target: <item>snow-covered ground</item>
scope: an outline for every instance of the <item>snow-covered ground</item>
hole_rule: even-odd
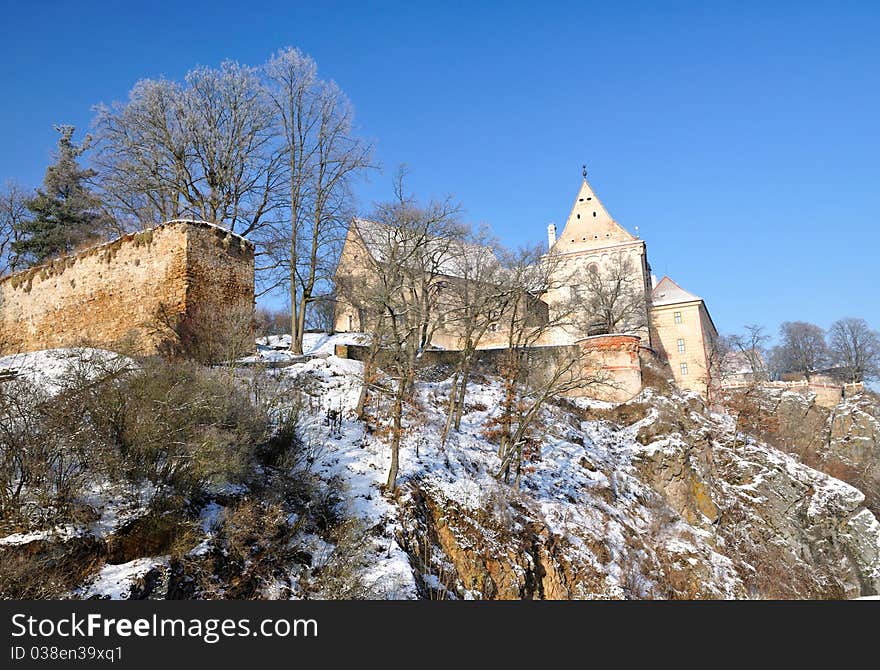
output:
[[[38,386],[50,396],[58,393],[61,389],[62,380],[74,370],[81,370],[86,375],[95,374],[101,369],[106,370],[112,367],[119,370],[136,365],[134,361],[111,351],[91,348],[60,348],[0,357],[0,376],[13,375],[24,379]]]
[[[292,339],[290,335],[273,335],[257,338],[257,354],[240,359],[242,363],[288,363],[299,359],[303,356],[326,356],[334,354],[336,345],[355,344],[365,344],[365,335],[357,333],[340,333],[331,335],[326,333],[305,333],[303,339],[303,355],[293,354],[290,349]]]
[[[82,598],[87,598],[95,596],[117,600],[127,598],[133,585],[153,568],[168,564],[168,557],[148,557],[136,559],[122,564],[106,564],[93,579],[75,594]]]
[[[525,500],[554,533],[567,540],[575,552],[580,546],[584,555],[570,558],[588,564],[595,560],[582,538],[589,537],[606,542],[622,562],[627,552],[623,537],[652,522],[641,501],[651,494],[627,466],[639,445],[633,438],[640,425],[619,432],[606,424],[589,422],[576,429],[564,424],[548,410],[547,429],[541,455],[523,481],[521,500]],[[287,376],[308,375],[321,381],[321,402],[326,409],[342,409],[346,416],[340,436],[327,438],[325,452],[316,467],[325,478],[339,477],[348,485],[350,513],[364,520],[366,526],[380,530],[373,539],[376,549],[370,576],[399,597],[415,597],[414,569],[407,554],[396,543],[401,530],[400,508],[379,491],[386,479],[390,458],[387,445],[365,434],[363,425],[355,420],[352,413],[358,398],[360,363],[330,357],[286,368]],[[510,488],[495,478],[499,463],[495,446],[481,436],[485,420],[500,406],[500,389],[497,384],[471,384],[467,401],[473,409],[464,416],[461,433],[454,433],[445,446],[440,445],[440,433],[445,419],[442,403],[450,390],[450,381],[418,384],[418,402],[424,410],[419,430],[409,434],[401,450],[399,484],[414,480],[460,508],[474,511],[493,505],[493,498],[508,496]],[[708,548],[697,530],[682,527],[681,532],[668,548],[684,555],[699,554],[713,564],[722,594],[733,595],[736,579],[730,560]],[[613,594],[622,566],[610,567],[608,590]],[[614,498],[613,506],[603,502],[609,492]],[[592,464],[591,469],[581,466],[586,461]],[[317,416],[314,429],[321,430]]]
[[[404,497],[395,501],[382,494],[391,456],[386,443],[369,434],[353,415],[360,388],[361,363],[330,356],[286,367],[283,374],[294,380],[303,375],[319,382],[321,408],[342,411],[344,418],[340,434],[328,436],[319,412],[313,419],[316,437],[324,436],[325,448],[315,467],[324,478],[338,477],[347,484],[349,511],[374,530],[370,540],[376,545],[371,576],[399,598],[415,595],[410,557],[399,547],[407,485],[410,481],[452,506],[477,513],[496,506],[498,500],[513,500],[522,513],[538,520],[566,545],[566,559],[581,565],[598,565],[593,546],[601,543],[612,556],[601,568],[606,575],[603,595],[620,596],[632,559],[633,539],[653,533],[649,541],[680,565],[700,565],[713,597],[743,597],[743,582],[710,518],[698,513],[690,522],[675,514],[673,521],[637,463],[653,459],[675,473],[677,460],[690,458],[692,436],[674,433],[644,444],[636,436],[659,419],[657,407],[688,415],[687,399],[672,400],[647,389],[635,400],[651,407],[646,417],[626,427],[606,421],[574,421],[570,412],[551,405],[544,410],[540,459],[529,464],[519,493],[497,480],[497,447],[482,435],[487,419],[499,412],[501,397],[498,383],[471,383],[461,432],[453,432],[445,446],[439,443],[451,381],[417,383],[418,429],[408,431],[401,449],[399,482]],[[804,523],[823,529],[830,523],[846,523],[846,534],[861,533],[869,545],[864,574],[875,579],[880,575],[880,531],[867,510],[857,512],[865,496],[852,486],[805,466],[792,456],[750,439],[736,449],[729,446],[735,423],[728,415],[691,412],[694,435],[712,435],[719,464],[730,463],[729,482],[709,466],[703,486],[712,486],[711,494],[719,503],[749,510],[758,535],[777,504],[793,489],[806,500],[798,505],[804,514]],[[578,405],[605,410],[609,404],[579,401]],[[800,530],[780,530],[779,541],[786,541],[785,533]],[[428,582],[437,575],[423,575]]]
[[[362,577],[378,598],[418,598],[418,581],[439,586],[440,574],[431,574],[432,566],[416,566],[400,542],[406,531],[405,509],[410,483],[454,508],[480,513],[515,503],[520,515],[510,521],[515,525],[527,519],[537,519],[564,548],[565,557],[572,565],[591,566],[605,579],[600,593],[578,593],[578,597],[622,597],[632,560],[633,538],[648,537],[682,565],[700,566],[711,583],[706,592],[723,599],[743,594],[742,579],[708,518],[665,520],[662,534],[656,533],[662,511],[653,503],[658,497],[636,464],[645,459],[674,460],[691,448],[675,434],[642,444],[636,436],[659,419],[658,408],[673,402],[647,389],[636,401],[652,407],[644,418],[625,427],[603,420],[580,420],[568,410],[550,405],[543,413],[540,459],[529,463],[519,492],[497,480],[498,448],[482,435],[487,421],[499,411],[502,389],[492,381],[470,384],[461,432],[453,432],[444,446],[440,440],[451,381],[418,382],[413,403],[418,407],[417,430],[407,430],[400,454],[399,498],[383,493],[391,456],[387,445],[353,416],[361,387],[362,363],[333,356],[336,344],[363,343],[358,334],[307,334],[304,349],[308,359],[289,355],[289,338],[264,337],[253,360],[288,362],[277,374],[291,388],[307,388],[316,401],[307,420],[307,442],[315,445],[313,471],[323,479],[343,481],[347,513],[362,522],[366,559]],[[768,504],[768,481],[783,475],[807,490],[806,516],[820,521],[837,511],[857,507],[863,494],[846,484],[806,467],[788,455],[749,440],[735,453],[727,446],[715,443],[714,448],[728,455],[738,471],[735,482],[714,481],[718,494],[756,506]],[[123,503],[98,485],[89,495],[101,518],[88,525],[0,537],[0,546],[85,532],[104,537],[138,513],[138,503]],[[155,556],[103,567],[77,595],[126,597],[132,585],[152,568],[167,565],[168,556]],[[65,350],[0,359],[0,369],[11,369],[55,392],[72,354]],[[225,513],[222,505],[212,501],[201,511],[200,524],[205,539],[190,552],[196,556],[207,550],[208,542]],[[733,423],[729,416],[692,413],[699,430],[732,433]],[[300,538],[318,563],[334,548],[316,536]],[[593,410],[608,410],[611,404],[578,399],[574,404]],[[332,433],[326,417],[341,411],[341,430]],[[877,524],[861,519],[867,537],[880,536]],[[464,588],[456,597],[475,598],[481,594]],[[96,351],[102,362],[113,353]],[[597,545],[609,554],[600,561]],[[140,500],[148,500],[152,492],[144,491]]]

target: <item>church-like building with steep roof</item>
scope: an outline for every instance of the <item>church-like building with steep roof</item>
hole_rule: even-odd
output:
[[[546,346],[576,345],[596,336],[614,334],[637,336],[641,347],[669,363],[673,378],[680,387],[707,394],[711,373],[713,343],[718,335],[703,299],[685,290],[667,276],[656,284],[653,278],[645,241],[627,230],[614,219],[598,197],[588,181],[584,169],[583,180],[564,226],[559,233],[553,223],[547,227],[547,252],[542,262],[551,263],[554,276],[551,289],[536,298],[552,324],[555,310],[571,310],[572,304],[589,303],[591,287],[600,280],[614,285],[618,291],[629,291],[630,310],[616,321],[613,332],[605,324],[591,324],[589,320],[561,319],[540,342]],[[349,228],[336,275],[337,287],[368,282],[368,264],[363,260],[371,251],[378,224],[356,219]],[[334,329],[341,332],[362,332],[366,325],[364,311],[344,299],[345,291],[338,290]],[[455,325],[444,323],[433,329],[432,344],[443,349],[459,349]],[[503,346],[501,339],[489,331],[477,348],[490,349]]]
[[[643,344],[668,361],[675,381],[680,387],[706,394],[711,375],[713,341],[719,336],[703,299],[686,291],[667,276],[654,285],[645,242],[627,230],[614,219],[595,193],[584,172],[583,180],[564,227],[558,235],[554,224],[548,225],[548,255],[556,255],[558,272],[565,277],[559,282],[560,288],[544,297],[552,310],[554,302],[571,298],[576,294],[585,273],[593,271],[618,280],[621,266],[630,272],[629,285],[644,291],[644,314],[632,320],[632,327],[623,328],[623,332],[639,335]],[[558,339],[560,344],[586,337],[595,333],[580,331]]]

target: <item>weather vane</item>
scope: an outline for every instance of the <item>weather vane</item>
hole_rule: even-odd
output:
[[[587,169],[585,164],[583,165],[582,166],[582,174],[584,179],[586,179],[587,175]]]

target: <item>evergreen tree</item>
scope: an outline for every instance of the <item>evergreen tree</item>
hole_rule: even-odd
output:
[[[47,167],[42,188],[37,190],[34,196],[26,201],[26,208],[34,215],[19,223],[18,239],[13,245],[13,252],[35,264],[71,252],[85,241],[97,237],[104,221],[100,211],[101,201],[88,187],[87,183],[96,173],[79,165],[77,159],[88,149],[91,138],[87,137],[80,146],[73,142],[74,126],[63,125],[54,127],[60,134],[56,163]]]

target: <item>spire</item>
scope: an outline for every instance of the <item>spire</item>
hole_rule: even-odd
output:
[[[562,253],[596,248],[623,242],[635,241],[637,238],[617,224],[595,193],[586,177],[587,172],[585,164],[582,168],[583,180],[564,228],[558,236],[556,247]]]

